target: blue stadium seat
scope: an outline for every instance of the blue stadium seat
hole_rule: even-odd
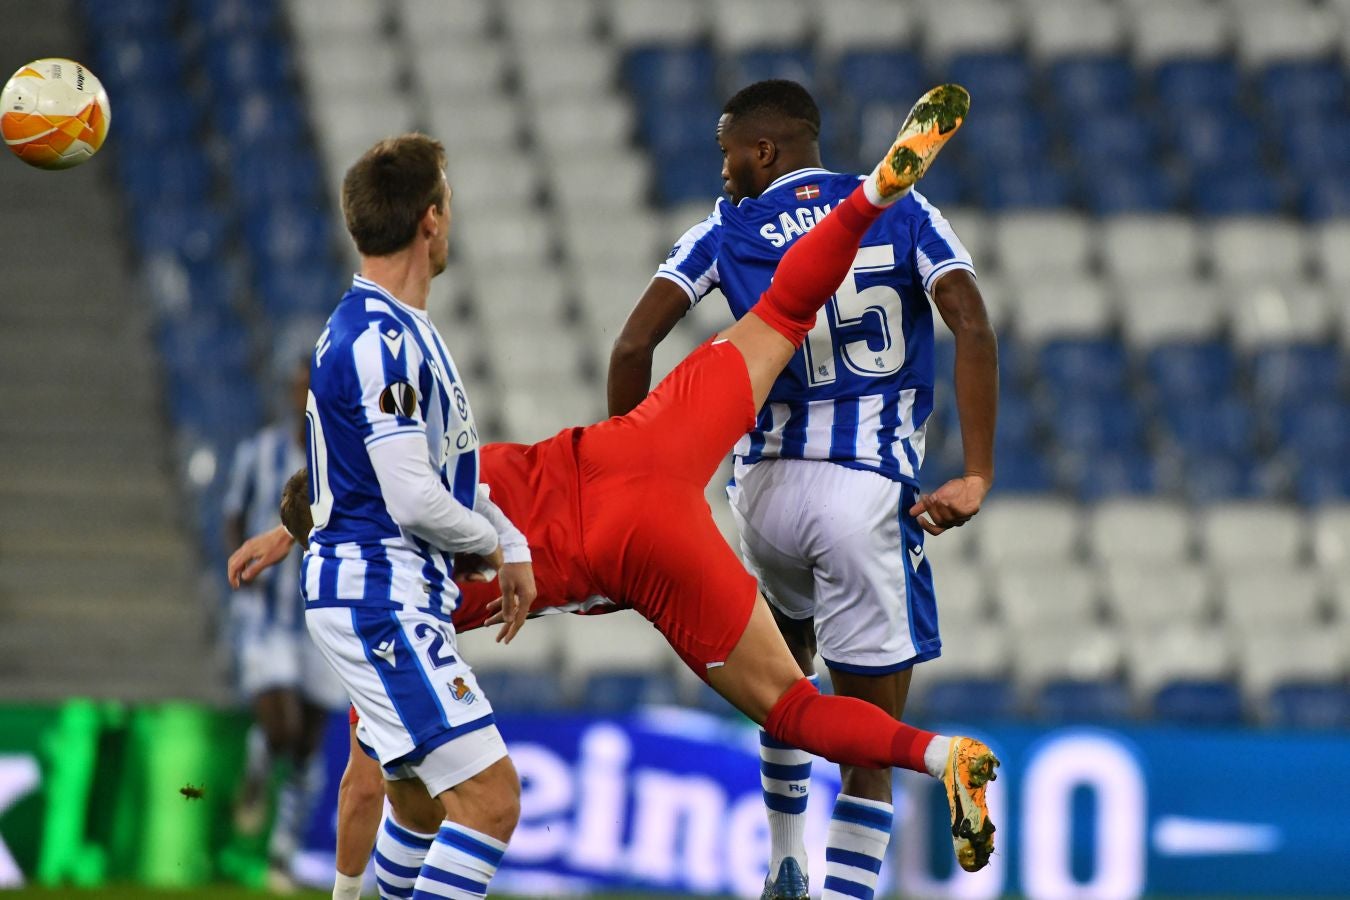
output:
[[[987,679],[981,678],[945,681],[932,686],[923,695],[922,708],[926,717],[930,719],[980,722],[1014,718],[1017,714],[1017,699],[1012,685],[1008,679]]]
[[[992,54],[967,54],[954,57],[945,67],[945,79],[965,86],[983,107],[1027,105],[1031,97],[1033,82],[1033,74],[1027,59],[1020,53],[996,53]],[[972,124],[978,119],[972,118]]]
[[[1318,220],[1342,217],[1350,217],[1350,168],[1342,172],[1310,177],[1306,182],[1302,190],[1299,206],[1299,211],[1309,219]]]
[[[1204,459],[1219,456],[1234,459],[1250,459],[1255,449],[1257,434],[1254,412],[1248,403],[1234,395],[1203,400],[1197,398],[1186,404],[1164,406],[1163,417],[1172,435],[1187,455],[1197,459]]]
[[[253,150],[255,157],[252,162],[262,162],[257,158],[267,152],[274,163],[285,158],[282,156],[304,139],[305,113],[295,98],[288,93],[252,89],[219,98],[213,105],[215,124],[231,143],[234,151]]]
[[[1281,133],[1284,162],[1306,182],[1325,178],[1329,176],[1350,177],[1350,116],[1337,118],[1307,117],[1288,123]]]
[[[125,35],[118,39],[95,43],[92,65],[96,65],[95,71],[111,95],[130,101],[142,91],[153,86],[183,83],[183,69],[176,40],[168,30],[137,27],[134,34]],[[111,7],[118,4],[104,4]]]
[[[1237,365],[1232,349],[1227,343],[1215,342],[1171,343],[1158,346],[1148,353],[1145,359],[1145,373],[1164,404],[1174,405],[1229,392],[1234,382]]]
[[[127,198],[137,210],[164,203],[202,203],[211,190],[212,182],[211,168],[203,152],[196,146],[185,144],[153,153],[124,152],[118,154],[119,173]]]
[[[267,31],[275,25],[277,18],[276,4],[269,0],[190,0],[190,14],[194,22],[201,24],[209,34],[216,36],[240,33],[255,33]]]
[[[1249,460],[1241,460],[1220,456],[1190,456],[1185,463],[1182,484],[1182,492],[1189,501],[1198,504],[1206,504],[1218,501],[1255,498],[1264,494],[1262,481],[1254,464]]]
[[[176,10],[175,5],[158,0],[120,0],[116,3],[109,3],[104,0],[86,0],[81,4],[83,20],[92,37],[103,37],[106,32],[117,32],[122,37],[141,32],[147,29],[167,29],[171,26]]]
[[[1096,503],[1111,497],[1152,495],[1161,491],[1163,487],[1158,459],[1145,448],[1131,450],[1127,449],[1109,448],[1083,455],[1072,464],[1068,478],[1068,485],[1078,499],[1085,503]]]
[[[1322,459],[1318,460],[1296,461],[1293,467],[1294,494],[1298,502],[1310,507],[1326,504],[1341,504],[1350,499],[1350,467],[1341,459]]]
[[[1243,718],[1242,696],[1238,686],[1228,681],[1207,681],[1180,681],[1167,684],[1158,691],[1153,701],[1154,715],[1164,722],[1187,725],[1221,726],[1242,724]]]
[[[1040,375],[1050,382],[1060,395],[1088,396],[1123,393],[1128,370],[1128,357],[1123,344],[1113,339],[1054,340],[1047,343],[1039,352]]]
[[[1271,723],[1277,727],[1329,730],[1342,730],[1350,727],[1350,689],[1341,684],[1286,684],[1275,688],[1270,695]]]
[[[1267,68],[1259,78],[1260,90],[1264,104],[1264,112],[1278,121],[1287,122],[1297,115],[1344,112],[1347,93],[1347,78],[1345,70],[1339,63],[1331,61],[1299,61],[1278,63]]]
[[[474,670],[479,686],[490,699],[494,709],[519,712],[554,712],[567,706],[562,685],[556,674],[520,670]]]
[[[1251,359],[1251,378],[1257,399],[1264,404],[1282,405],[1335,396],[1346,381],[1347,368],[1345,359],[1336,346],[1299,344],[1264,349],[1256,352]]]
[[[1163,107],[1178,115],[1188,110],[1237,110],[1241,79],[1236,63],[1230,59],[1187,59],[1164,64],[1157,69],[1154,82],[1157,97]]]
[[[1233,112],[1198,110],[1183,116],[1168,119],[1171,124],[1169,142],[1193,169],[1239,169],[1245,178],[1253,178],[1252,167],[1259,165],[1261,154],[1261,143],[1257,124],[1248,117]]]
[[[1138,83],[1134,69],[1126,59],[1111,57],[1084,57],[1060,61],[1050,66],[1048,76],[1051,92],[1057,103],[1072,114],[1096,112],[1102,110],[1126,110],[1133,105],[1138,93]]]
[[[1036,699],[1035,710],[1040,718],[1056,723],[1082,723],[1086,722],[1119,723],[1130,718],[1131,702],[1127,687],[1120,681],[1095,681],[1055,680],[1043,686]]]
[[[1129,394],[1122,389],[1119,393],[1097,393],[1074,396],[1059,396],[1048,421],[1059,445],[1066,450],[1095,455],[1108,451],[1116,451],[1129,454],[1142,454],[1144,450],[1144,420]]]
[[[332,248],[333,234],[326,214],[312,209],[275,203],[260,208],[246,218],[244,225],[245,240],[256,263],[266,266],[284,266],[327,257]]]
[[[188,263],[205,263],[218,261],[232,230],[228,216],[218,210],[209,207],[189,204],[179,205],[156,205],[136,213],[133,218],[133,233],[143,253],[169,252]]]
[[[1028,493],[1039,494],[1054,490],[1056,483],[1048,462],[1044,455],[1038,451],[1021,451],[998,444],[996,438],[996,456],[998,460],[998,483],[1000,492],[1013,493]]]
[[[845,97],[857,99],[884,100],[900,103],[912,103],[928,85],[923,66],[916,56],[888,50],[852,51],[842,55],[836,67],[836,79],[839,90]]]
[[[318,168],[305,144],[274,143],[270,145],[260,143],[236,148],[231,160],[232,194],[245,206],[276,203],[318,205],[321,188]]]
[[[660,46],[637,49],[629,53],[623,64],[625,80],[644,102],[665,102],[682,99],[702,98],[706,99],[718,97],[716,78],[716,55],[707,46],[673,47]]]
[[[923,178],[918,191],[923,197],[941,209],[953,207],[968,202],[969,198],[964,179],[959,168],[955,166],[935,166]],[[869,172],[877,163],[877,158],[865,159],[857,160],[854,170],[860,172]],[[946,328],[944,324],[937,322],[935,328]]]
[[[997,439],[1001,448],[1008,449],[1016,449],[1029,452],[1037,446],[1038,424],[1039,417],[1033,403],[1026,396],[1003,392],[1000,398],[998,416]],[[944,409],[952,410],[949,427],[955,427],[957,423],[954,395],[948,395],[952,401],[944,405]]]
[[[721,113],[721,105],[706,98],[689,98],[691,99],[644,107],[639,114],[639,131],[644,142],[657,155],[664,158],[680,155],[691,149],[715,147],[715,129]]]
[[[297,264],[261,268],[257,280],[261,287],[264,310],[271,316],[308,313],[326,317],[349,286],[348,280],[337,272],[337,268],[323,261],[302,262]]]
[[[1076,117],[1069,134],[1070,145],[1075,159],[1080,166],[1096,166],[1108,163],[1119,165],[1146,165],[1156,170],[1156,136],[1151,122],[1143,116],[1124,110],[1103,106],[1102,111]]]
[[[289,73],[290,59],[285,44],[273,38],[243,36],[209,42],[204,49],[204,61],[212,89],[216,96],[227,96],[251,90],[264,92],[273,96],[279,93],[277,87],[286,85]]]
[[[702,148],[694,148],[673,158],[666,158],[656,173],[656,192],[661,203],[669,205],[692,201],[705,201],[709,203],[722,194],[721,169],[721,157],[715,144],[710,142]]]
[[[1130,163],[1107,160],[1103,163],[1078,166],[1078,189],[1088,209],[1098,216],[1109,216],[1133,213],[1158,213],[1178,209],[1182,199],[1176,180],[1169,172],[1159,170],[1153,162]]]
[[[723,73],[722,82],[728,87],[728,94],[754,82],[770,79],[786,79],[799,83],[814,93],[817,85],[816,66],[812,53],[805,49],[754,49],[743,52],[723,61]]]
[[[209,362],[212,366],[234,370],[247,370],[250,364],[251,348],[248,334],[239,320],[232,314],[222,311],[204,312],[176,321],[165,322],[158,328],[155,341],[164,362],[171,372],[183,377],[196,377],[195,369]]]
[[[1347,459],[1347,450],[1350,446],[1350,406],[1340,399],[1326,398],[1285,407],[1280,417],[1279,432],[1282,445],[1303,462],[1318,461],[1330,462]]]
[[[186,144],[199,125],[198,110],[182,90],[170,87],[142,91],[134,102],[118,105],[116,138],[122,155],[131,156],[145,153],[155,157],[181,144]]]
[[[1042,164],[1034,165],[1030,164],[1024,169],[1009,168],[999,169],[991,167],[983,171],[978,182],[978,201],[987,208],[992,210],[1060,208],[1070,203],[1070,186],[1066,177],[1060,172]]]
[[[973,116],[962,132],[962,151],[965,156],[980,165],[988,164],[1002,167],[1023,164],[1028,168],[1044,169],[1044,155],[1050,143],[1050,131],[1041,115],[1033,109],[1004,106],[983,110],[979,117]]]
[[[1255,216],[1274,215],[1282,210],[1284,191],[1282,185],[1268,172],[1259,167],[1244,169],[1223,166],[1213,170],[1201,170],[1193,174],[1191,189],[1192,204],[1197,213],[1208,216],[1230,216],[1234,215]]]
[[[667,673],[599,672],[587,678],[581,691],[582,703],[586,709],[593,712],[611,714],[628,712],[645,705],[672,704],[676,702],[674,683]]]

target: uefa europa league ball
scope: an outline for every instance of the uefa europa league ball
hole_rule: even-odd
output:
[[[106,138],[110,121],[109,100],[99,80],[83,65],[68,59],[46,58],[29,63],[18,70],[0,92],[0,132],[10,150],[27,164],[44,169],[65,169],[84,163],[97,152]]]

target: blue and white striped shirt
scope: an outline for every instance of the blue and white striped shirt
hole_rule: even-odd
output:
[[[236,449],[222,510],[227,517],[242,517],[245,534],[259,534],[275,527],[283,488],[288,477],[305,464],[305,453],[299,444],[296,423],[270,425],[239,444]],[[292,553],[275,566],[261,573],[252,586],[263,597],[263,614],[266,622],[297,629],[302,627],[298,556]]]
[[[398,525],[389,514],[368,450],[398,435],[424,435],[430,464],[454,499],[471,511],[476,504],[479,475],[479,440],[467,396],[445,343],[425,312],[404,305],[373,281],[357,276],[319,338],[311,367],[309,408],[307,414],[311,505],[315,526],[303,564],[303,592],[309,606],[423,607],[448,620],[459,594],[451,579],[452,557]]]
[[[934,404],[933,318],[929,295],[939,276],[956,268],[975,272],[968,253],[939,211],[914,191],[879,218],[865,235],[849,276],[819,315],[815,327],[774,386],[754,428],[735,446],[736,457],[749,464],[765,458],[821,459],[873,472],[915,485],[923,459],[926,422]],[[786,248],[857,187],[859,177],[811,167],[778,177],[759,197],[735,204],[720,199],[709,217],[683,234],[655,275],[680,284],[694,305],[716,286],[721,289],[735,318],[745,315],[767,288]]]

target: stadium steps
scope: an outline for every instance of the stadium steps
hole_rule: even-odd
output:
[[[0,159],[0,242],[6,249],[3,301],[0,305],[0,616],[0,697],[13,700],[53,700],[73,695],[143,699],[174,697],[213,699],[220,693],[208,636],[209,610],[199,597],[192,546],[178,510],[159,399],[155,352],[150,340],[150,313],[133,285],[120,235],[124,228],[112,184],[109,158],[102,158],[65,172],[40,172],[11,159]],[[39,45],[45,53],[82,58],[67,4],[58,2],[26,17],[24,27],[0,34],[0,57],[23,60]]]

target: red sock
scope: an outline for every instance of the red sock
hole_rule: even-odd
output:
[[[789,248],[778,265],[772,282],[751,311],[798,347],[814,324],[816,312],[838,288],[848,274],[863,235],[884,209],[871,205],[860,186]]]
[[[920,730],[893,719],[879,708],[856,698],[823,695],[804,677],[786,691],[771,710],[764,725],[765,731],[774,739],[838,763],[873,768],[900,767],[927,774],[923,753],[936,734]]]

